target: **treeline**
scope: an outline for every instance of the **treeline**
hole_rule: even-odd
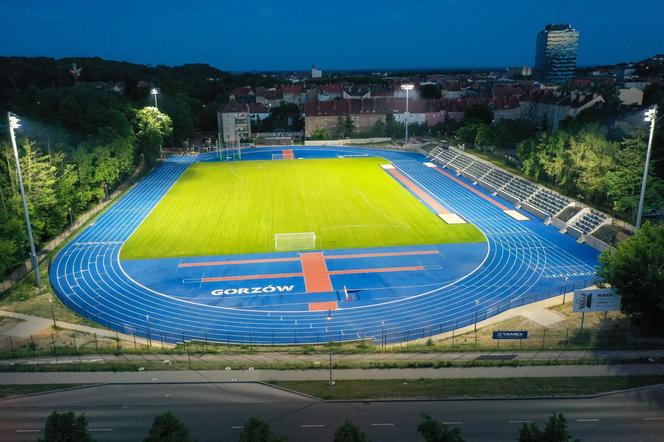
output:
[[[490,109],[480,106],[470,109],[461,125],[452,132],[456,139],[519,170],[529,178],[596,207],[629,222],[635,222],[647,149],[649,123],[643,122],[643,110],[627,111],[615,105],[613,99],[609,104],[597,109],[592,108],[575,118],[563,121],[559,130],[550,132],[537,127],[526,121],[518,120],[502,120],[492,124]],[[645,203],[646,210],[658,210],[664,208],[664,125],[660,121],[655,133]],[[664,108],[664,86],[652,85],[644,94],[644,105],[649,107],[658,103],[661,113]]]
[[[194,64],[177,67],[159,66],[155,67],[91,58],[64,59],[13,57],[0,57],[0,278],[28,258],[27,234],[24,223],[13,154],[9,140],[6,112],[13,111],[21,120],[21,128],[16,132],[30,214],[37,246],[57,235],[77,216],[96,204],[108,194],[142,162],[147,171],[153,166],[160,153],[160,145],[177,145],[201,132],[216,132],[216,110],[227,98],[232,89],[240,85],[271,86],[275,79],[269,76],[253,74],[234,75],[203,64]],[[155,110],[151,87],[159,87],[158,103],[160,111]],[[69,73],[73,63],[82,69],[78,80]]]

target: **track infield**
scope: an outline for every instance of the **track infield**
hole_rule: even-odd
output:
[[[197,163],[190,166],[123,246],[121,259],[136,259],[262,253],[274,251],[274,234],[281,233],[316,232],[316,249],[340,249],[477,242],[485,241],[483,234],[472,224],[448,225],[380,166],[389,163],[379,157],[277,161],[259,161],[224,163]]]

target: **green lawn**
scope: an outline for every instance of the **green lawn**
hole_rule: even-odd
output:
[[[348,400],[361,399],[404,399],[408,398],[429,399],[439,399],[456,397],[529,396],[556,396],[587,395],[664,383],[664,376],[604,376],[598,377],[523,378],[470,379],[358,380],[347,380],[337,381],[335,386],[329,386],[327,381],[271,381],[272,384],[300,392],[323,399]]]
[[[346,159],[316,159],[285,161],[260,161],[225,163],[196,163],[189,167],[123,247],[121,257],[127,259],[274,252],[274,233],[315,232],[317,240],[316,248],[330,249],[473,242],[485,241],[482,233],[470,224],[448,225],[418,200],[380,167],[386,160],[371,157]]]

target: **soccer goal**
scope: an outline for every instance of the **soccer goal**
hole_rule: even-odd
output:
[[[286,251],[309,250],[316,248],[316,237],[315,232],[301,232],[297,233],[280,233],[274,235],[275,251]]]

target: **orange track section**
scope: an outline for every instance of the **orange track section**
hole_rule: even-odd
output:
[[[391,174],[424,201],[437,213],[446,214],[450,212],[424,191],[406,177],[400,172],[395,169],[385,169]]]
[[[338,308],[337,302],[315,302],[313,303],[309,303],[308,305],[309,311],[316,311],[333,310],[337,310]]]
[[[317,293],[334,291],[329,277],[330,274],[327,269],[325,258],[322,252],[313,252],[311,253],[302,253],[300,256],[305,284],[307,293]]]
[[[434,169],[446,176],[454,181],[470,190],[479,196],[490,202],[505,211],[510,209],[506,207],[498,202],[487,196],[470,185],[460,180],[452,175],[437,167]]]

